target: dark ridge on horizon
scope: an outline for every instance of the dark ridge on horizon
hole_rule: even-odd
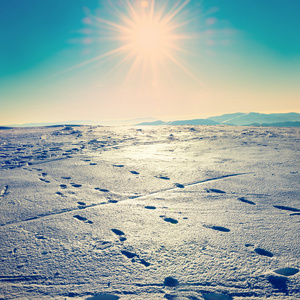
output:
[[[53,122],[45,122],[39,123],[41,122],[35,123],[31,123],[15,124],[11,124],[6,126],[13,127],[47,127],[52,126],[50,127],[58,126],[56,127],[65,126],[77,126],[88,125],[92,125],[93,121],[87,120],[73,120],[69,121]]]
[[[13,129],[14,127],[0,126],[0,130],[2,130]]]
[[[37,128],[57,128],[61,127],[66,128],[70,127],[70,130],[73,127],[77,127],[88,126],[90,125],[68,124],[62,124],[58,125],[45,125],[27,126],[10,126],[8,127],[4,126],[0,126],[0,130],[16,129]],[[100,126],[99,124],[98,126]]]

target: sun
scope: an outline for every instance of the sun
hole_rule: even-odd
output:
[[[145,60],[151,59],[157,61],[163,56],[170,52],[170,49],[174,47],[173,42],[175,40],[175,36],[170,25],[171,24],[166,23],[161,20],[154,19],[151,14],[144,14],[141,16],[136,14],[136,18],[127,27],[123,29],[120,35],[120,39],[124,42],[128,52],[140,59]]]
[[[100,60],[111,58],[120,58],[115,68],[120,68],[125,65],[129,65],[125,81],[138,77],[142,79],[146,77],[152,82],[157,82],[159,74],[168,69],[167,64],[170,63],[176,66],[191,77],[196,78],[181,61],[179,53],[185,52],[184,45],[184,40],[191,39],[191,35],[185,33],[184,28],[188,25],[189,21],[182,13],[191,0],[182,0],[176,1],[171,7],[167,1],[160,1],[164,5],[160,5],[154,0],[145,1],[129,0],[122,0],[123,5],[121,9],[114,5],[110,7],[114,15],[105,18],[100,15],[96,16],[90,15],[88,17],[99,29],[103,41],[106,37],[109,45],[113,45],[111,50],[81,64],[82,65]]]
[[[133,49],[132,50],[138,53],[142,52],[144,54],[142,55],[155,54],[159,54],[159,53],[164,51],[164,45],[167,39],[167,35],[165,37],[163,32],[159,30],[159,26],[156,26],[156,24],[153,24],[149,23],[151,24],[146,24],[137,28],[134,28],[131,38],[132,42]]]
[[[148,1],[141,1],[141,6],[145,8],[149,6],[149,5]]]

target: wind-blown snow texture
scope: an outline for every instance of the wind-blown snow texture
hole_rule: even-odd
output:
[[[0,268],[0,299],[88,299],[92,300],[167,299],[217,300],[240,299],[300,299],[299,226],[300,209],[299,196],[299,128],[270,128],[215,126],[118,127],[56,127],[7,129],[0,131],[0,238],[1,261]]]

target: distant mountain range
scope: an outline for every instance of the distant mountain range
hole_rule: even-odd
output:
[[[263,114],[251,112],[252,113],[243,113],[227,114],[220,116],[207,118],[209,119],[218,122],[222,124],[235,125],[254,125],[252,124],[261,125],[266,123],[270,124],[275,123],[296,122],[300,122],[300,114],[296,113],[281,113],[267,114]]]
[[[107,121],[76,120],[61,122],[37,123],[17,124],[4,126],[0,126],[0,129],[9,129],[15,127],[27,127],[44,126],[83,125],[100,125],[117,126],[126,125],[130,126],[133,125],[140,126],[179,125],[218,125],[255,126],[265,126],[288,127],[300,127],[300,114],[292,112],[290,113],[282,113],[264,114],[252,112],[250,113],[240,113],[226,114],[218,116],[215,116],[204,119],[178,120],[166,122],[152,118],[144,118],[127,120],[113,121],[115,120]]]
[[[226,114],[218,116],[211,117],[204,119],[181,120],[166,122],[160,120],[152,122],[143,122],[136,125],[144,126],[148,125],[150,126],[165,125],[224,125],[247,126],[265,126],[288,127],[300,127],[300,113],[284,113],[264,114],[252,112],[250,113],[240,113]]]

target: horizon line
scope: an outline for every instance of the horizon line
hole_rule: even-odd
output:
[[[183,116],[166,117],[167,121],[163,121],[164,118],[150,117],[140,117],[125,119],[120,119],[118,118],[114,119],[94,120],[96,119],[87,120],[81,119],[75,120],[55,121],[33,122],[22,123],[14,124],[1,124],[0,127],[33,127],[63,125],[75,126],[78,125],[95,125],[93,126],[100,125],[108,126],[111,124],[111,126],[124,125],[137,125],[133,123],[131,124],[128,123],[135,121],[143,123],[148,122],[154,122],[158,121],[167,122],[179,121],[202,120],[206,120],[213,117],[218,117],[228,115],[238,114],[242,114],[246,115],[251,113],[263,115],[282,114],[300,114],[300,112],[291,111],[287,112],[277,112],[265,113],[250,111],[252,112],[236,112],[228,113],[213,115],[202,117],[195,117],[197,116],[192,117],[191,115],[185,117]],[[78,124],[79,121],[82,124]],[[112,123],[116,124],[114,125]]]

